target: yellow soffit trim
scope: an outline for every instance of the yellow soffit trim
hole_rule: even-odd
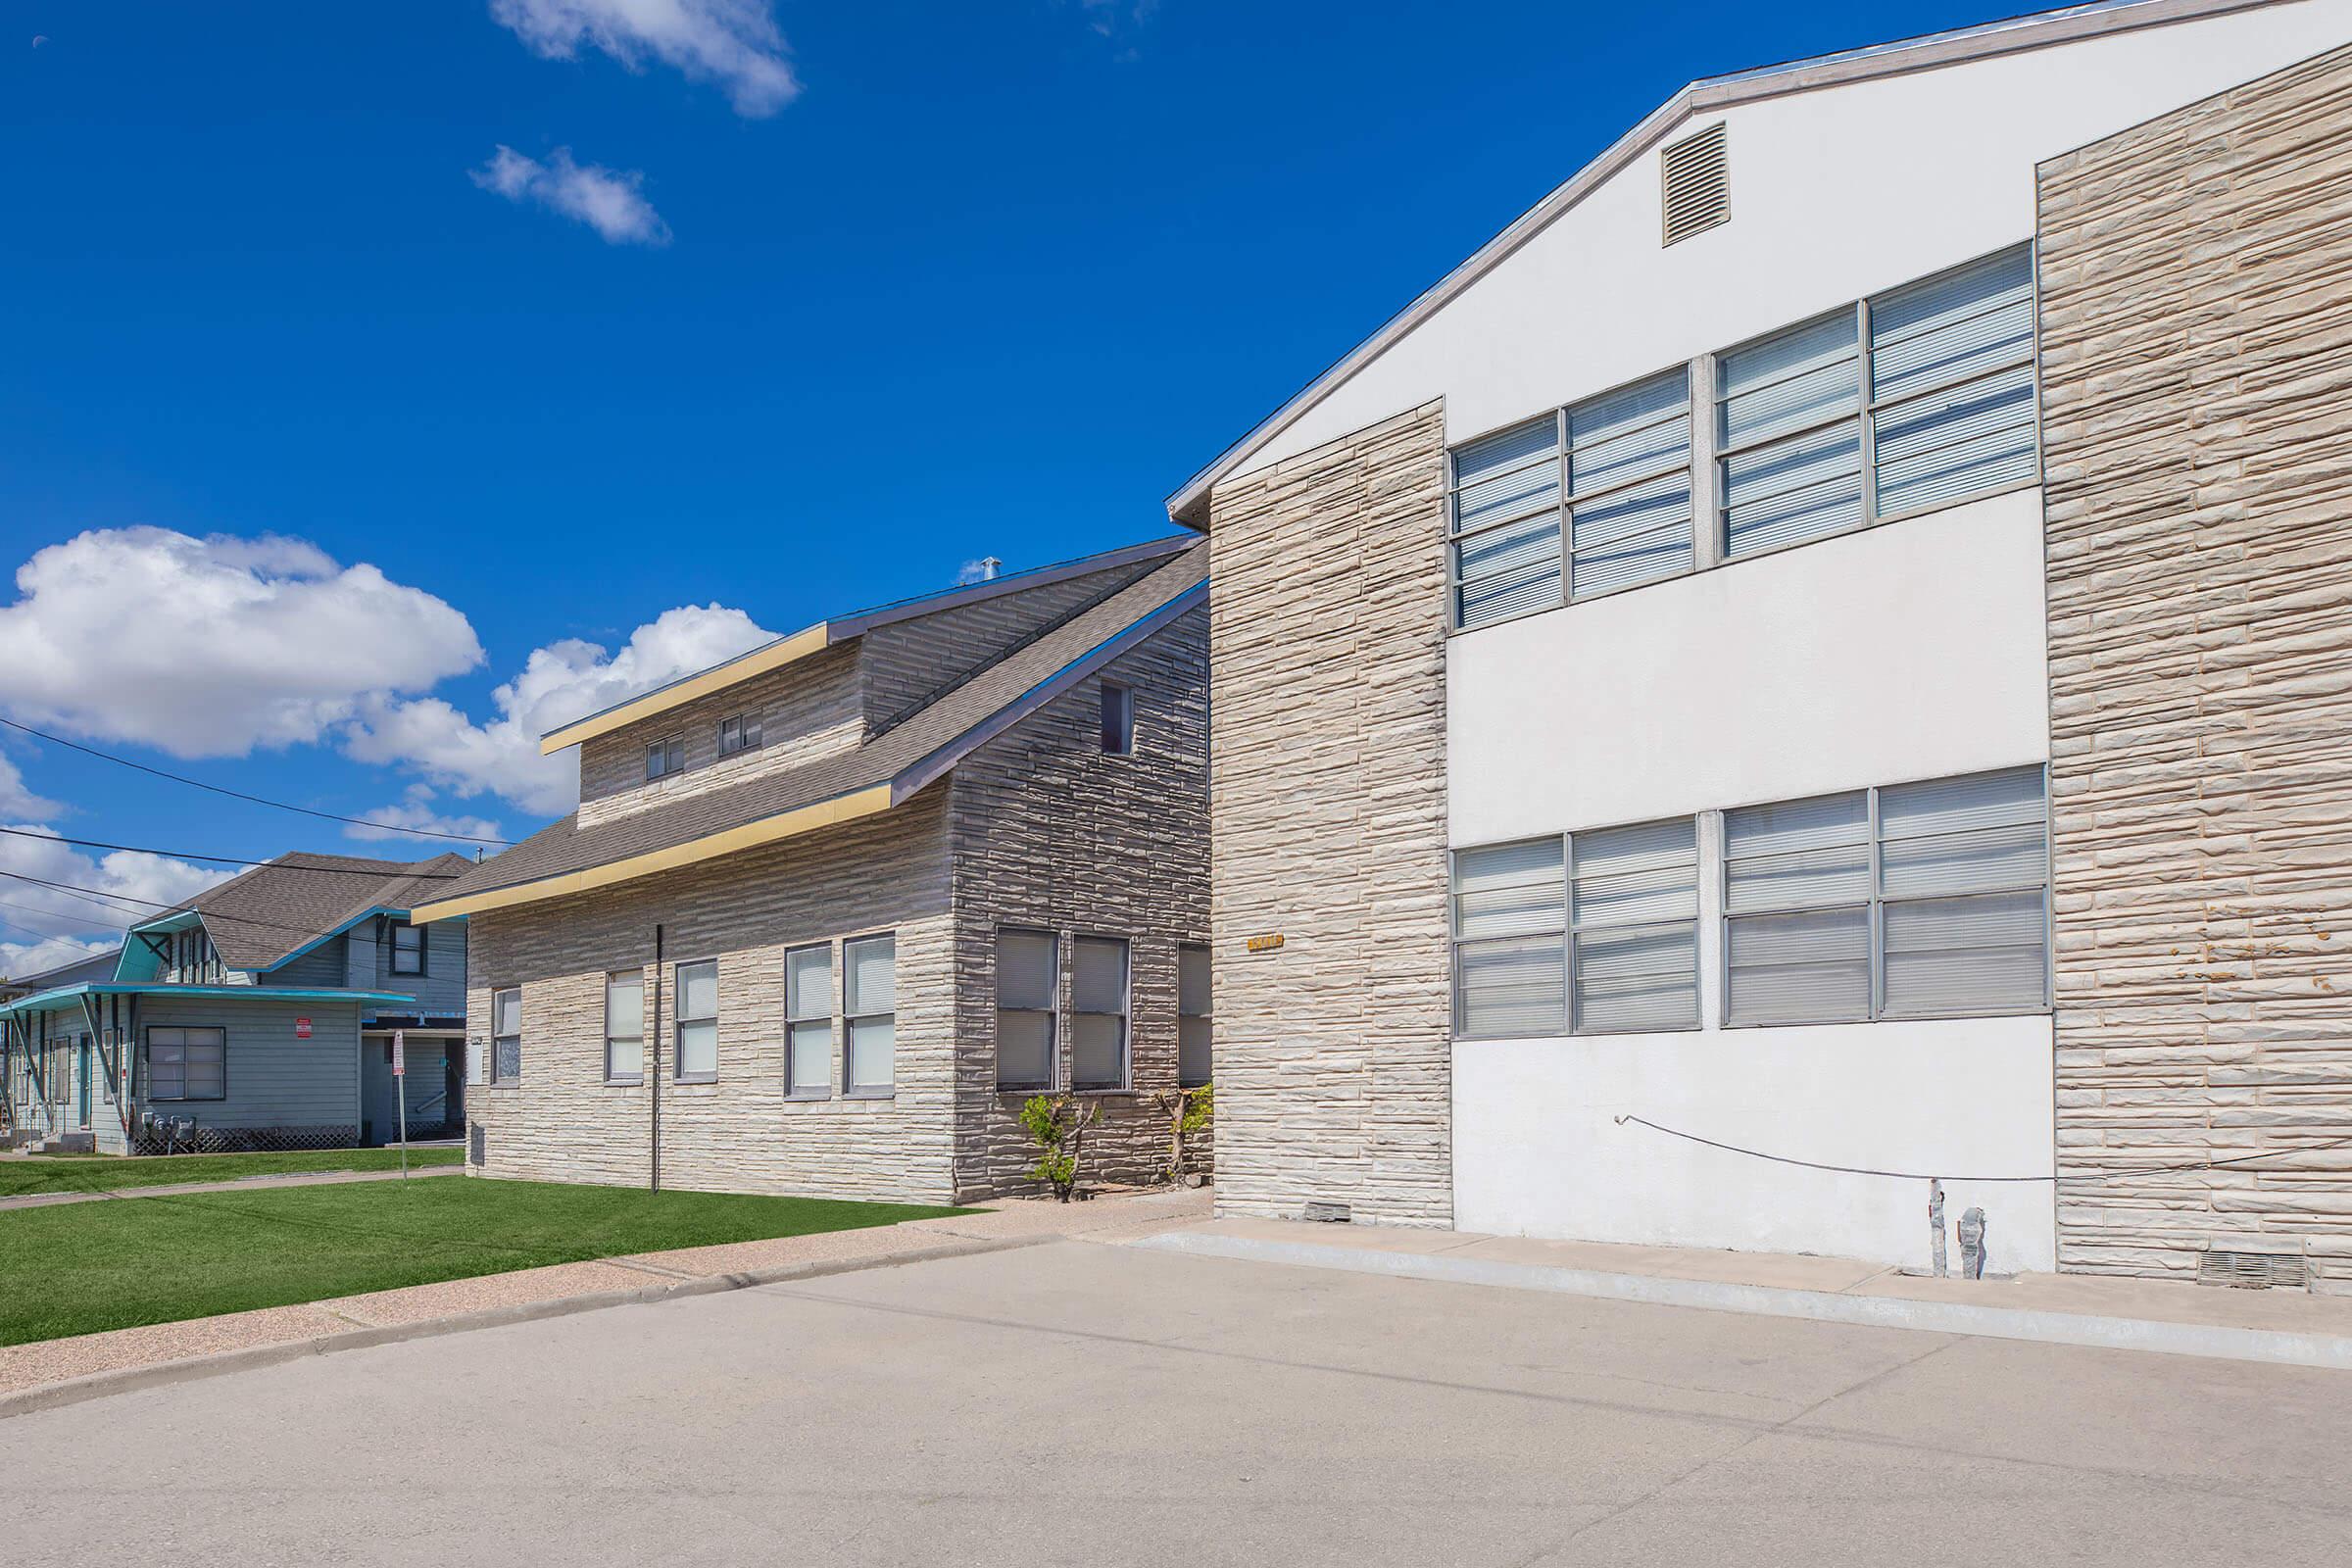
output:
[[[772,843],[840,822],[881,813],[893,807],[893,785],[883,783],[676,846],[570,873],[514,886],[414,906],[409,918],[419,924],[578,894]]]
[[[776,641],[734,660],[547,734],[540,743],[542,755],[550,755],[667,710],[811,655],[830,645],[828,626],[821,623]]]

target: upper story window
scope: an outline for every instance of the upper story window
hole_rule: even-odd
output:
[[[718,734],[718,755],[723,758],[742,752],[759,748],[761,744],[761,715],[756,711],[746,714],[724,718],[720,722]]]
[[[401,920],[390,924],[390,971],[393,975],[421,977],[426,974],[427,944],[424,928]]]
[[[1463,630],[1733,560],[2031,483],[2038,473],[2034,372],[2034,282],[2031,245],[2019,245],[1466,444],[1453,452],[1448,509],[1453,624]],[[1695,477],[1710,477],[1715,511],[1703,552],[1694,519]],[[1709,418],[1692,419],[1693,377],[1714,389]]]
[[[684,771],[684,758],[682,740],[676,736],[665,740],[650,743],[646,748],[646,780],[650,782]]]
[[[515,1084],[521,1080],[522,1055],[521,990],[515,987],[495,990],[492,995],[492,1045],[489,1079],[493,1084]]]
[[[895,932],[845,941],[843,948],[844,1011],[846,1028],[845,1090],[852,1096],[887,1096],[895,1092],[895,996],[896,947]]]
[[[1103,755],[1118,756],[1132,755],[1134,748],[1135,704],[1133,688],[1105,681],[1101,688],[1101,744]]]
[[[676,1036],[673,1062],[673,1078],[679,1083],[715,1081],[718,1071],[718,979],[715,959],[679,964],[676,969]]]

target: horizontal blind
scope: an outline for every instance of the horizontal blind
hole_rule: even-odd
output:
[[[1725,812],[1726,1020],[1735,1024],[1841,1021],[1868,1017],[1871,1009],[1869,802],[1867,792],[1859,791]]]
[[[884,936],[855,940],[844,944],[845,1012],[855,1015],[890,1012],[895,1008],[895,936]]]
[[[830,947],[817,946],[796,950],[786,955],[787,994],[787,1014],[794,1019],[830,1018],[834,1009],[833,975]]]
[[[1571,879],[1573,1020],[1578,1031],[1627,1031],[1690,1027],[1699,1022],[1696,945],[1697,853],[1693,818],[1575,834],[1570,839]]]
[[[1465,446],[1454,452],[1450,509],[1456,622],[1466,628],[1561,602],[1559,420],[1553,414]]]
[[[997,979],[999,1007],[1011,1009],[1050,1010],[1055,1006],[1056,938],[1048,932],[1004,931],[999,936]]]
[[[1880,794],[1885,1011],[1888,1015],[1990,1012],[2048,1004],[2046,804],[2043,769],[2034,766],[1883,789]]]
[[[1076,1010],[1084,1012],[1124,1012],[1126,1004],[1128,944],[1122,939],[1080,937],[1073,942],[1073,1004]]]
[[[2034,369],[2034,283],[2031,246],[2022,245],[1871,301],[1876,507],[1884,516],[1937,506],[2030,480],[2036,470]]]
[[[637,1039],[642,1037],[645,1023],[643,978],[641,972],[612,974],[607,980],[606,1034],[611,1039]]]
[[[1054,1031],[1058,970],[1058,941],[1053,933],[1009,930],[998,934],[997,1077],[1001,1089],[1051,1089],[1056,1078]]]
[[[1456,959],[1455,1029],[1464,1036],[1543,1035],[1566,1032],[1566,897],[1562,841],[1552,838],[1455,852],[1454,862]]]
[[[1566,416],[1569,433],[1571,598],[1606,592],[1689,570],[1694,565],[1690,502],[1691,419],[1688,368],[1679,368],[1569,409]]]
[[[1717,416],[1726,555],[1734,557],[1831,533],[1861,520],[1861,370],[1858,315],[1848,308],[1720,357]]]

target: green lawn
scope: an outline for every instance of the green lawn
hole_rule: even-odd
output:
[[[309,1151],[290,1152],[129,1157],[106,1155],[44,1155],[31,1158],[0,1160],[0,1199],[65,1192],[83,1192],[231,1180],[260,1175],[336,1171],[398,1170],[401,1152],[395,1148]],[[410,1169],[460,1164],[465,1151],[452,1147],[410,1150]]]
[[[434,1177],[415,1183],[364,1183],[59,1205],[0,1211],[0,1346],[612,1255],[882,1225],[967,1210],[908,1205]]]

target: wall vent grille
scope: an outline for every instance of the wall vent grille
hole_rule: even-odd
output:
[[[2309,1289],[2308,1262],[2301,1255],[2214,1249],[2200,1255],[2197,1278],[2200,1284],[2248,1289],[2283,1288]]]
[[[1340,1223],[1348,1223],[1351,1218],[1350,1204],[1327,1200],[1311,1200],[1304,1205],[1303,1218],[1309,1221]]]
[[[1663,190],[1663,245],[1668,245],[1727,221],[1730,215],[1726,124],[1719,122],[1664,149],[1661,155]]]

